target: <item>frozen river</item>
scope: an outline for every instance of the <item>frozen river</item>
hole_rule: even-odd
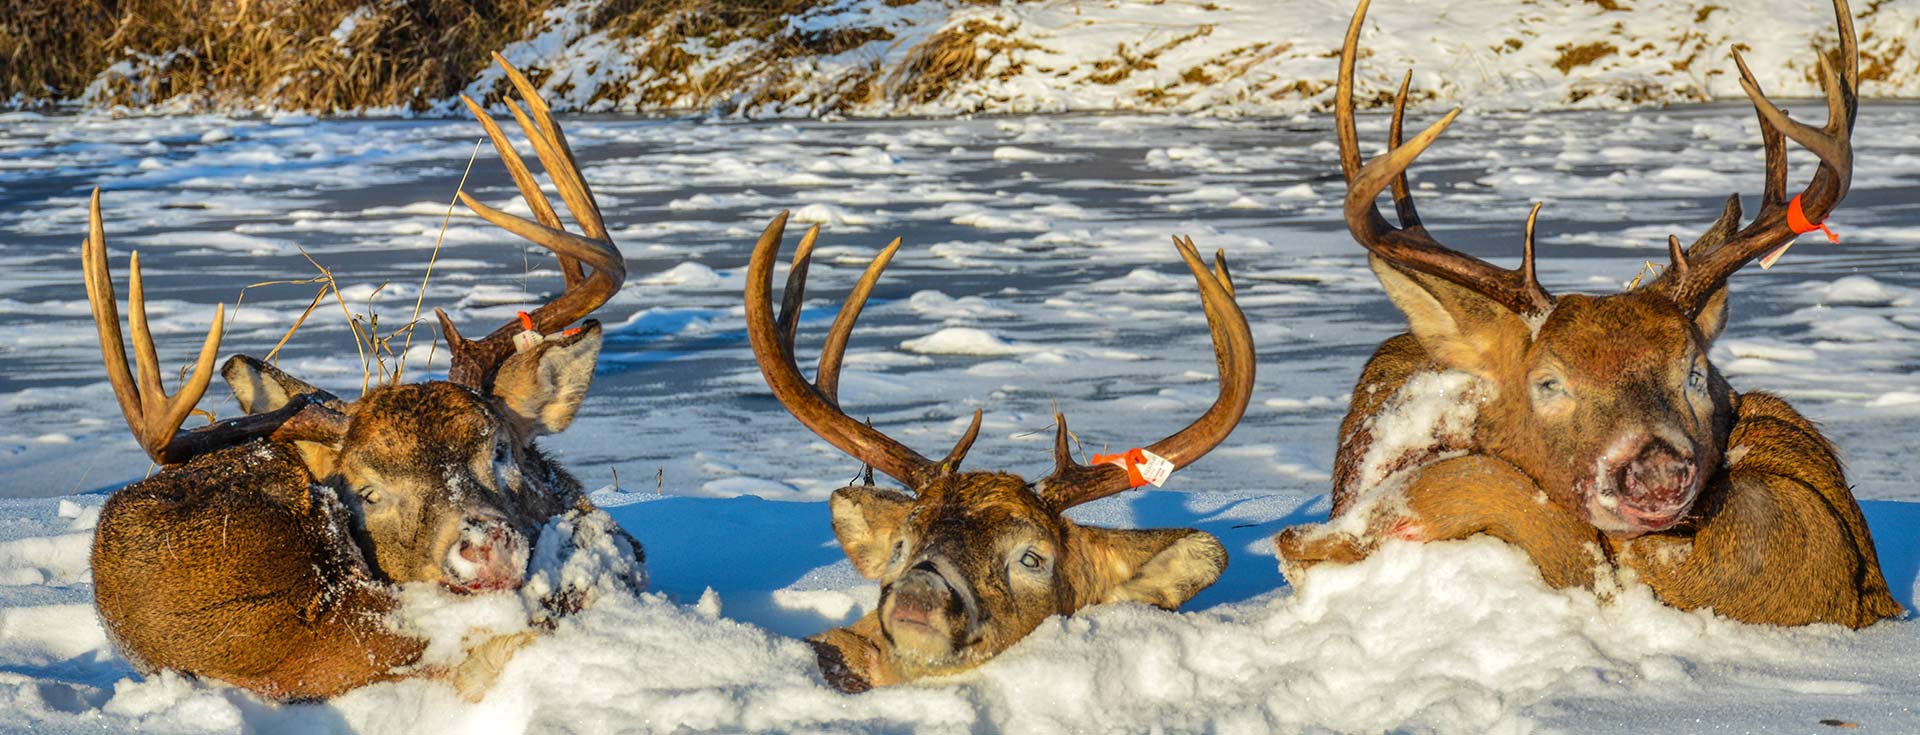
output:
[[[1339,214],[1343,191],[1327,118],[1216,120],[1126,115],[788,123],[562,117],[628,263],[629,285],[597,316],[610,327],[597,378],[580,420],[546,444],[649,546],[658,587],[685,603],[711,585],[729,602],[728,615],[785,635],[804,635],[855,613],[870,592],[840,561],[819,502],[856,472],[858,464],[817,440],[773,401],[755,368],[742,326],[743,271],[754,238],[782,208],[823,226],[800,340],[803,363],[868,258],[895,235],[907,241],[865,312],[850,349],[841,403],[924,453],[945,453],[976,407],[987,410],[970,465],[1041,474],[1050,466],[1051,413],[1057,405],[1090,450],[1140,446],[1183,427],[1212,400],[1213,361],[1195,289],[1169,237],[1190,234],[1203,251],[1222,248],[1232,264],[1260,354],[1259,383],[1244,422],[1224,446],[1156,492],[1091,505],[1075,514],[1108,523],[1200,525],[1228,539],[1229,577],[1194,602],[1196,634],[1259,619],[1309,637],[1353,635],[1261,617],[1288,600],[1263,538],[1285,525],[1322,515],[1335,431],[1360,366],[1375,345],[1402,328]],[[319,290],[307,256],[332,271],[354,313],[377,313],[381,333],[407,323],[462,172],[481,134],[473,121],[237,120],[0,116],[0,544],[60,538],[82,556],[0,546],[0,631],[41,607],[85,615],[84,531],[100,493],[140,477],[147,468],[104,379],[80,275],[88,189],[103,188],[104,216],[121,295],[127,251],[141,250],[154,328],[167,371],[191,359],[216,302],[228,304],[223,352],[263,355],[278,342]],[[1733,321],[1711,355],[1738,390],[1770,390],[1824,424],[1863,499],[1920,502],[1920,105],[1867,104],[1860,110],[1853,191],[1831,222],[1844,241],[1806,237],[1772,271],[1745,269],[1733,279]],[[1761,187],[1759,138],[1744,105],[1626,113],[1467,114],[1413,170],[1426,222],[1444,242],[1505,265],[1516,263],[1531,202],[1543,201],[1539,245],[1544,283],[1555,292],[1616,290],[1648,261],[1665,262],[1665,235],[1691,240],[1741,191],[1749,212]],[[1546,677],[1476,680],[1465,693],[1417,687],[1419,671],[1369,695],[1365,686],[1320,702],[1327,714],[1263,720],[1268,728],[1522,727],[1599,712],[1618,729],[1687,729],[1685,702],[1610,704],[1685,680],[1702,701],[1748,718],[1811,723],[1806,715],[1852,696],[1911,702],[1920,684],[1881,671],[1826,672],[1854,690],[1792,667],[1803,643],[1836,661],[1920,652],[1914,622],[1877,627],[1863,643],[1829,631],[1797,638],[1672,613],[1613,612],[1628,622],[1570,623],[1550,635],[1590,642],[1665,614],[1704,626],[1684,645],[1652,652],[1597,646],[1597,664],[1581,659]],[[425,294],[407,379],[420,379],[432,348],[431,308],[444,306],[468,333],[490,329],[560,287],[551,257],[456,209]],[[0,686],[67,688],[75,716],[107,709],[125,665],[87,637],[0,635]],[[887,730],[1031,726],[1052,721],[1002,699],[1033,672],[1002,673],[943,691],[957,710],[870,704],[839,724]],[[363,368],[340,305],[329,300],[279,353],[281,367],[352,399],[362,390]],[[673,722],[695,729],[835,727],[753,718],[755,697],[788,698],[734,683],[737,711]],[[1920,514],[1905,502],[1870,508],[1882,548],[1919,543]],[[1084,630],[1051,628],[1028,661],[1100,661]],[[481,149],[466,188],[500,204],[516,195],[489,147]],[[1432,695],[1380,720],[1342,720],[1343,701]],[[377,716],[403,686],[341,710],[356,728],[399,729]],[[1200,714],[1097,721],[1122,730],[1151,720],[1179,729],[1234,729]],[[1124,633],[1186,619],[1124,610],[1110,619]],[[1911,555],[1890,559],[1888,577],[1910,605]],[[217,384],[203,406],[224,417],[238,410]],[[235,705],[241,721],[272,724],[259,705]],[[1511,561],[1466,562],[1469,582]],[[1894,704],[1873,705],[1919,728],[1920,715]],[[1743,709],[1754,699],[1794,697],[1771,711]],[[1384,119],[1367,118],[1361,134],[1383,141]],[[1733,647],[1751,658],[1727,661],[1700,652]],[[1796,154],[1792,189],[1813,170]],[[548,722],[536,709],[513,710],[533,726]],[[739,496],[813,502],[771,507]]]
[[[767,400],[740,327],[741,272],[755,234],[781,208],[825,226],[810,315],[825,320],[868,256],[896,234],[907,240],[855,336],[844,402],[927,452],[947,447],[975,406],[988,409],[979,461],[1039,469],[1056,401],[1087,440],[1130,447],[1172,432],[1205,404],[1212,364],[1194,290],[1168,241],[1181,232],[1233,259],[1262,358],[1257,399],[1225,454],[1190,470],[1180,487],[1321,489],[1345,395],[1371,347],[1401,327],[1339,219],[1341,184],[1326,121],[1180,119],[1161,117],[1042,117],[941,121],[755,123],[571,119],[571,138],[630,266],[629,286],[599,316],[613,328],[584,421],[550,442],[588,482],[654,490],[662,473],[669,494],[818,498],[853,470]],[[0,498],[60,495],[116,487],[145,468],[105,385],[77,267],[88,188],[101,186],[117,277],[129,247],[142,250],[163,361],[170,371],[191,358],[216,301],[231,309],[223,353],[267,353],[319,290],[305,283],[246,286],[316,276],[303,251],[334,272],[356,314],[377,313],[382,333],[408,321],[445,212],[479,134],[471,120],[348,122],[14,117],[0,125]],[[1738,389],[1777,390],[1830,428],[1864,497],[1920,499],[1907,475],[1920,413],[1920,106],[1868,105],[1859,117],[1854,191],[1834,220],[1842,246],[1808,238],[1771,273],[1751,267],[1734,278],[1734,321],[1713,356]],[[1648,260],[1662,263],[1667,232],[1689,239],[1711,221],[1728,192],[1757,193],[1761,169],[1754,120],[1744,107],[1718,106],[1664,112],[1469,115],[1415,168],[1428,221],[1446,242],[1505,264],[1515,261],[1527,206],[1542,200],[1542,278],[1554,290],[1614,290]],[[552,258],[460,211],[447,232],[422,313],[446,306],[470,332],[504,322],[518,305],[559,288]],[[281,353],[282,365],[349,398],[360,391],[363,370],[339,304],[323,304]],[[468,188],[496,204],[515,195],[488,147],[473,168]],[[433,338],[430,317],[415,341],[417,369]],[[236,410],[218,386],[206,404],[221,416]],[[915,351],[900,345],[953,327],[986,333],[948,332]],[[825,328],[816,320],[802,336],[803,351]]]

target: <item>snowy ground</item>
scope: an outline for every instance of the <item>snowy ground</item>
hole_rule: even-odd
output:
[[[335,271],[355,312],[378,311],[384,331],[407,320],[446,207],[478,135],[472,122],[44,118],[15,114],[0,124],[0,625],[0,726],[54,730],[535,731],[1139,731],[1401,730],[1818,731],[1829,717],[1883,732],[1920,731],[1920,624],[1900,620],[1862,632],[1762,629],[1664,609],[1635,594],[1610,605],[1541,587],[1515,555],[1490,542],[1394,549],[1354,568],[1318,570],[1305,590],[1285,589],[1265,538],[1283,526],[1321,518],[1335,427],[1361,360],[1400,324],[1340,223],[1332,136],[1324,120],[1104,117],[763,124],[569,119],[569,133],[631,266],[630,285],[600,316],[611,328],[592,397],[574,428],[548,443],[648,549],[657,597],[605,602],[522,654],[489,700],[469,707],[429,683],[379,685],[326,706],[275,708],[205,684],[135,678],[92,621],[85,551],[101,495],[146,470],[104,383],[77,268],[86,188],[101,184],[117,274],[127,248],[141,248],[163,364],[188,361],[216,301],[230,304],[225,352],[266,353],[316,293],[312,284],[240,287],[313,275],[300,249]],[[818,684],[799,637],[857,617],[877,594],[840,558],[821,501],[858,466],[807,433],[771,400],[752,363],[738,307],[747,247],[780,208],[825,225],[801,344],[816,341],[866,258],[897,233],[908,238],[856,332],[842,403],[925,452],[945,451],[976,406],[988,409],[972,464],[1043,474],[1056,403],[1091,448],[1140,446],[1175,430],[1203,408],[1215,390],[1199,301],[1167,238],[1178,232],[1229,253],[1261,353],[1260,393],[1229,444],[1156,491],[1111,498],[1075,512],[1089,523],[1193,526],[1221,535],[1234,559],[1226,577],[1178,615],[1122,606],[1051,623],[993,664],[959,679],[844,698]],[[1834,223],[1843,245],[1807,239],[1771,272],[1745,271],[1734,280],[1734,321],[1713,357],[1738,388],[1777,390],[1822,423],[1843,451],[1898,597],[1911,608],[1920,565],[1920,486],[1911,483],[1920,400],[1920,106],[1869,104],[1860,114],[1854,191]],[[1542,199],[1543,278],[1559,290],[1610,290],[1663,253],[1667,231],[1689,238],[1710,222],[1726,192],[1760,190],[1757,133],[1747,108],[1715,105],[1664,112],[1471,115],[1416,169],[1427,219],[1449,243],[1511,263],[1529,202]],[[467,324],[493,324],[560,282],[552,262],[473,218],[455,216],[425,298]],[[323,304],[282,353],[282,366],[351,398],[362,371],[339,306]],[[490,202],[512,197],[504,172],[485,150],[468,186]],[[218,387],[206,405],[223,416],[237,409]]]
[[[761,39],[688,39],[653,28],[642,34],[592,27],[609,0],[577,0],[548,11],[529,36],[506,47],[507,58],[542,77],[547,96],[578,110],[715,109],[749,116],[904,115],[1159,110],[1217,115],[1289,113],[1330,106],[1339,45],[1356,2],[1352,0],[1049,0],[1008,4],[956,1],[842,0],[820,4],[788,19],[786,33]],[[1817,54],[1836,45],[1832,6],[1820,0],[1601,2],[1570,0],[1401,0],[1374,6],[1363,43],[1369,58],[1360,73],[1360,99],[1386,103],[1405,69],[1416,70],[1415,97],[1490,109],[1611,109],[1742,97],[1729,49],[1740,46],[1765,89],[1780,95],[1818,95]],[[1920,58],[1910,41],[1920,29],[1920,1],[1880,0],[1853,4],[1865,75],[1863,98],[1920,95]],[[795,40],[839,33],[864,39],[829,53],[797,53]],[[467,90],[484,94],[501,75],[490,68]],[[458,112],[450,99],[438,107]]]

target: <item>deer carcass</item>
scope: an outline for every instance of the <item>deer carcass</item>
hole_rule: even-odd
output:
[[[427,641],[396,626],[397,583],[429,582],[460,592],[512,589],[522,584],[536,531],[556,514],[593,511],[578,481],[541,453],[534,439],[567,428],[589,387],[603,336],[597,321],[563,331],[612,297],[625,279],[625,261],[610,240],[558,126],[525,79],[508,67],[532,114],[510,103],[585,236],[565,232],[514,148],[479,106],[470,101],[540,222],[522,220],[460,195],[482,217],[559,253],[568,282],[565,292],[529,315],[541,338],[514,345],[518,321],[472,342],[460,337],[443,311],[439,316],[451,350],[450,380],[377,387],[350,404],[251,358],[234,357],[222,370],[246,415],[189,431],[179,429],[207,387],[220,343],[223,310],[218,308],[194,370],[177,395],[166,396],[146,317],[138,254],[130,262],[129,318],[138,373],[128,371],[107,255],[97,189],[82,264],[110,383],[138,440],[161,470],[112,494],[100,515],[91,560],[97,610],[116,646],[143,671],[168,670],[228,682],[271,700],[323,699],[374,681],[417,675],[448,676],[469,697],[481,692],[526,635],[501,636],[473,645],[464,664],[432,665],[420,662]],[[616,531],[617,542],[639,561],[640,546]],[[581,600],[550,599],[557,613]]]
[[[1172,610],[1215,581],[1228,562],[1224,548],[1211,534],[1189,529],[1122,530],[1081,526],[1061,516],[1067,508],[1127,490],[1137,484],[1127,469],[1111,464],[1081,465],[1070,456],[1065,418],[1056,414],[1055,472],[1038,482],[997,471],[963,471],[958,467],[980,431],[981,412],[947,457],[934,462],[839,409],[837,391],[841,357],[866,298],[898,247],[898,239],[880,252],[844,303],[827,337],[814,383],[808,383],[795,364],[793,340],[817,226],[804,235],[795,256],[777,318],[771,307],[771,280],[787,216],[782,212],[762,234],[750,260],[745,297],[750,340],[763,375],[776,397],[802,424],[839,449],[903,483],[913,494],[865,485],[842,487],[830,499],[833,528],[848,558],[861,574],[883,584],[878,608],[850,626],[813,637],[824,676],[834,685],[849,692],[973,668],[1018,642],[1047,618],[1101,603],[1133,600]],[[1198,283],[1218,362],[1220,393],[1210,408],[1187,428],[1145,449],[1179,468],[1197,460],[1225,439],[1241,418],[1251,393],[1256,361],[1247,324],[1234,299],[1223,259],[1217,275],[1206,268],[1189,240],[1175,243]]]
[[[1322,560],[1358,558],[1384,535],[1425,541],[1488,533],[1528,550],[1549,582],[1572,586],[1617,569],[1629,569],[1667,603],[1684,609],[1707,608],[1740,621],[1789,625],[1825,622],[1861,627],[1900,612],[1882,574],[1867,527],[1832,444],[1782,399],[1763,392],[1736,393],[1708,359],[1708,349],[1727,323],[1728,278],[1740,267],[1789,243],[1833,211],[1849,190],[1859,61],[1847,2],[1836,0],[1840,69],[1820,58],[1829,115],[1823,128],[1794,121],[1764,96],[1736,49],[1742,85],[1757,109],[1767,167],[1760,212],[1743,228],[1738,196],[1729,197],[1723,213],[1690,248],[1669,237],[1670,264],[1648,283],[1606,296],[1548,294],[1535,277],[1531,215],[1520,269],[1506,270],[1443,246],[1422,225],[1407,185],[1406,169],[1458,115],[1457,109],[1403,145],[1400,131],[1407,84],[1402,84],[1389,130],[1392,149],[1362,166],[1353,114],[1353,67],[1368,2],[1361,0],[1344,42],[1336,103],[1341,162],[1349,188],[1345,216],[1391,300],[1407,315],[1411,330],[1384,343],[1363,371],[1341,432],[1333,486],[1333,515],[1367,512],[1364,535],[1289,528],[1276,540],[1291,570]],[[1375,419],[1421,374],[1451,370],[1471,375],[1474,419],[1426,445],[1375,451]],[[1786,138],[1812,152],[1821,163],[1804,190],[1788,199]],[[1361,495],[1393,473],[1401,495],[1392,502],[1362,503]],[[1374,202],[1390,186],[1401,226],[1390,226]]]

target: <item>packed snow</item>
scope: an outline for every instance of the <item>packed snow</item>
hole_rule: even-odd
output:
[[[649,594],[605,593],[516,656],[486,700],[467,704],[441,682],[381,683],[323,705],[275,706],[211,683],[137,675],[94,623],[86,554],[103,495],[147,471],[104,381],[77,265],[87,188],[102,184],[113,269],[124,285],[126,250],[141,248],[154,331],[168,372],[190,359],[217,301],[229,304],[225,352],[266,353],[315,298],[313,259],[333,271],[352,313],[377,312],[383,333],[441,305],[463,326],[499,324],[561,283],[551,259],[456,209],[443,241],[439,227],[479,135],[472,122],[70,118],[10,114],[0,129],[0,663],[0,728],[48,731],[548,732],[1403,731],[1493,732],[1818,731],[1828,719],[1882,732],[1920,731],[1920,623],[1779,631],[1661,607],[1635,588],[1608,596],[1547,589],[1516,552],[1486,539],[1421,547],[1391,542],[1364,564],[1313,569],[1295,589],[1282,581],[1268,538],[1284,526],[1323,520],[1335,430],[1364,357],[1401,324],[1343,227],[1331,132],[1324,121],[1107,116],[822,123],[567,119],[568,131],[633,276],[599,318],[609,326],[596,384],[577,423],[544,443],[594,491],[594,500],[647,547]],[[979,407],[987,418],[968,465],[1044,475],[1056,405],[1090,452],[1144,445],[1184,426],[1214,397],[1214,364],[1196,289],[1168,240],[1175,233],[1226,251],[1261,354],[1259,393],[1232,439],[1159,489],[1109,498],[1072,511],[1082,523],[1199,528],[1220,536],[1233,558],[1224,578],[1177,613],[1119,604],[1052,621],[987,666],[962,676],[845,697],[822,684],[802,637],[854,620],[874,605],[878,588],[852,571],[831,536],[824,499],[860,467],[803,429],[770,399],[746,345],[739,302],[749,244],[777,210],[811,208],[823,226],[799,337],[807,363],[848,287],[892,236],[907,238],[864,313],[847,358],[841,403],[922,452],[945,452]],[[1920,261],[1915,244],[1920,108],[1870,103],[1861,110],[1854,192],[1833,221],[1843,243],[1805,239],[1774,269],[1735,277],[1733,322],[1712,356],[1738,388],[1777,391],[1822,423],[1845,457],[1897,598],[1911,609],[1920,572],[1920,490],[1909,479],[1920,422]],[[1414,170],[1426,218],[1443,240],[1507,264],[1516,258],[1527,206],[1542,199],[1542,278],[1555,290],[1611,290],[1713,218],[1725,193],[1760,189],[1758,138],[1750,110],[1720,104],[1657,113],[1469,114]],[[328,299],[279,353],[281,367],[351,398],[363,374],[341,306]],[[414,614],[432,623],[511,630],[526,606],[513,594],[459,599],[420,589]],[[483,149],[466,188],[524,212],[501,168]],[[589,585],[611,557],[536,555],[536,569]],[[409,350],[408,380],[445,369],[445,351],[423,330]],[[225,417],[237,409],[218,385],[202,405]],[[1383,120],[1367,119],[1362,135],[1382,140]]]

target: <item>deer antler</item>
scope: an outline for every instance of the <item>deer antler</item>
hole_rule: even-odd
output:
[[[1829,112],[1825,125],[1819,128],[1793,121],[1765,96],[1737,49],[1733,52],[1743,89],[1755,105],[1765,152],[1765,186],[1760,209],[1752,223],[1702,252],[1672,253],[1672,265],[1648,287],[1661,290],[1689,314],[1696,313],[1736,270],[1762,255],[1792,241],[1798,234],[1789,223],[1790,200],[1785,197],[1787,170],[1786,138],[1790,138],[1820,159],[1820,166],[1806,188],[1796,198],[1808,223],[1822,222],[1845,197],[1850,187],[1852,154],[1850,138],[1857,111],[1858,53],[1850,9],[1846,0],[1833,0],[1840,41],[1839,55],[1844,68],[1837,73],[1824,55],[1818,59]],[[1736,194],[1710,235],[1731,217],[1730,225],[1738,225],[1739,209]]]
[[[1216,252],[1215,270],[1209,271],[1190,238],[1174,238],[1176,247],[1197,282],[1215,351],[1220,386],[1218,396],[1205,413],[1182,430],[1145,448],[1171,462],[1176,469],[1189,465],[1220,444],[1238,424],[1250,400],[1256,369],[1256,357],[1248,324],[1234,298],[1234,290],[1224,254]],[[1057,507],[1065,508],[1123,492],[1133,487],[1126,470],[1109,464],[1086,466],[1075,463],[1068,450],[1068,430],[1064,416],[1056,412],[1055,472],[1038,485],[1040,494]]]
[[[565,274],[566,291],[529,313],[533,329],[543,334],[554,333],[600,308],[620,289],[626,277],[625,260],[608,235],[595,199],[558,124],[530,81],[496,52],[493,56],[526,103],[525,109],[510,98],[505,103],[528,138],[584,236],[564,231],[553,208],[509,140],[480,105],[463,94],[462,100],[484,127],[536,219],[530,220],[506,213],[482,203],[462,191],[458,198],[484,219],[523,238],[556,252]],[[435,309],[452,354],[448,380],[483,389],[499,365],[514,352],[513,337],[523,329],[519,321],[508,322],[480,340],[464,340],[443,310]],[[582,274],[581,263],[593,268],[591,275]]]
[[[215,316],[190,376],[175,395],[168,396],[162,384],[159,362],[146,317],[142,275],[137,251],[129,259],[129,324],[133,339],[139,380],[129,371],[107,256],[99,190],[95,188],[90,199],[89,234],[81,249],[84,280],[108,377],[126,421],[141,446],[154,461],[163,465],[183,462],[199,454],[260,437],[282,440],[331,440],[345,433],[346,417],[335,410],[306,399],[294,401],[279,410],[226,420],[190,431],[179,430],[208,387],[221,340],[225,306],[216,304]]]
[[[840,364],[853,327],[872,289],[902,242],[896,238],[876,256],[843,304],[829,332],[813,384],[806,381],[797,367],[793,345],[812,249],[818,235],[818,226],[809,229],[801,240],[792,265],[778,316],[772,314],[771,287],[772,275],[788,215],[784,211],[772,220],[757,242],[749,262],[745,308],[750,342],[762,373],[776,397],[800,422],[837,448],[916,490],[937,476],[955,470],[977,436],[983,415],[977,411],[969,429],[946,458],[936,463],[864,423],[847,416],[837,405],[837,384]]]
[[[1503,269],[1438,243],[1420,222],[1407,182],[1406,169],[1460,115],[1457,107],[1404,145],[1401,140],[1401,127],[1410,73],[1403,81],[1396,97],[1390,133],[1392,147],[1383,155],[1362,165],[1354,114],[1353,81],[1358,39],[1370,1],[1361,0],[1347,31],[1342,50],[1335,105],[1342,169],[1349,188],[1344,211],[1350,232],[1370,253],[1392,264],[1441,278],[1483,294],[1521,315],[1537,315],[1552,309],[1553,299],[1535,278],[1532,240],[1529,236],[1521,268],[1514,270]],[[1379,194],[1391,185],[1401,228],[1391,226],[1374,203]]]

